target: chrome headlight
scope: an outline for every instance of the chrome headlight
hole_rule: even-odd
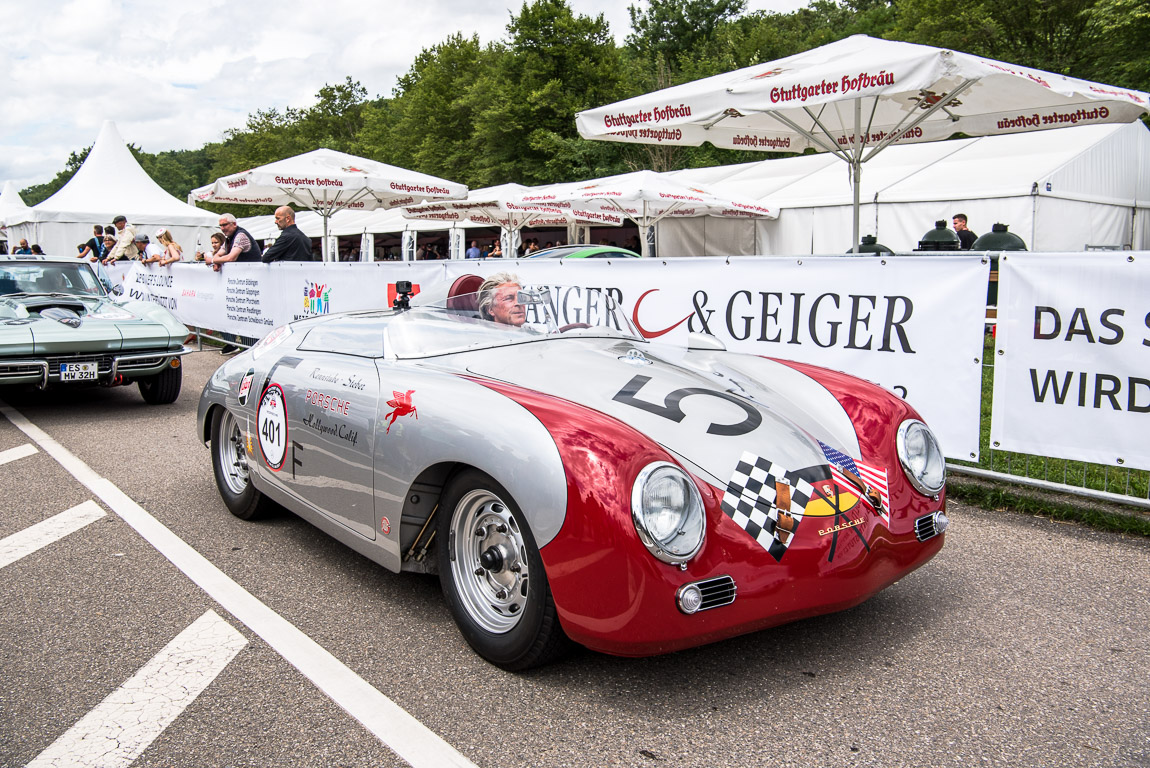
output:
[[[697,554],[704,540],[705,520],[703,505],[696,486],[683,470],[667,462],[656,462],[646,466],[639,474],[634,483],[632,497],[632,518],[640,539],[652,554],[661,561],[677,565],[685,563]]]
[[[933,496],[939,493],[945,484],[945,461],[941,450],[935,437],[929,428],[920,421],[912,419],[903,422],[899,428],[896,441],[898,456],[905,474],[915,488],[924,495]]]

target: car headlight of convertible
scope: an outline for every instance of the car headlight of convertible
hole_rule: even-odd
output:
[[[945,482],[945,463],[941,450],[935,437],[929,428],[921,421],[910,419],[902,423],[898,430],[896,441],[898,457],[906,476],[918,491],[929,496],[934,496],[940,492]]]
[[[642,469],[635,481],[632,494],[632,518],[640,539],[652,554],[659,560],[681,566],[697,554],[704,540],[705,520],[703,505],[696,486],[683,470],[668,462],[655,462]]]

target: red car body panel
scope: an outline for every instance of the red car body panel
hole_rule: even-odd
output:
[[[902,420],[918,417],[913,408],[886,390],[849,376],[808,365],[779,361],[811,377],[833,393],[855,423],[863,460],[887,467],[891,516],[889,527],[877,513],[861,510],[849,526],[833,531],[833,518],[803,520],[787,552],[777,561],[720,509],[724,490],[692,474],[706,509],[707,526],[704,544],[685,569],[657,560],[640,541],[631,518],[631,491],[638,472],[652,461],[666,461],[682,466],[670,453],[628,425],[593,409],[515,386],[483,380],[484,384],[526,407],[551,432],[565,464],[569,504],[560,534],[540,551],[562,626],[570,638],[593,650],[622,656],[640,656],[670,652],[857,605],[929,560],[943,547],[943,535],[920,543],[914,533],[914,520],[945,507],[945,497],[929,498],[917,492],[905,478],[897,458],[894,435]],[[687,615],[678,610],[675,594],[683,584],[725,575],[733,577],[738,593],[732,604]]]

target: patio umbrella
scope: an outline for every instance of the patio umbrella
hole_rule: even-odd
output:
[[[612,211],[590,210],[584,211],[574,210],[570,204],[556,203],[524,203],[524,198],[535,193],[537,189],[514,183],[501,185],[469,191],[466,199],[432,202],[406,207],[403,212],[405,217],[424,220],[437,220],[455,222],[469,221],[474,224],[502,227],[513,237],[508,243],[508,251],[514,250],[520,229],[527,226],[543,227],[566,226],[573,224],[621,225],[624,217]]]
[[[325,261],[329,260],[328,226],[331,215],[338,210],[370,210],[380,208],[395,208],[430,200],[462,197],[468,192],[465,185],[329,149],[319,149],[221,178],[192,192],[194,200],[202,202],[272,205],[295,204],[314,211],[323,218],[324,228],[323,247]]]
[[[1150,111],[1150,97],[1145,93],[1071,78],[949,50],[858,35],[793,56],[700,80],[579,113],[576,126],[583,138],[649,144],[699,145],[707,140],[717,147],[799,153],[809,148],[833,153],[849,164],[854,192],[853,243],[859,243],[859,185],[862,164],[891,144],[945,139],[959,132],[975,136],[1038,130],[1084,124],[1133,121]]]
[[[522,204],[570,206],[572,210],[585,215],[616,213],[635,222],[640,227],[642,256],[648,256],[650,247],[647,235],[650,228],[666,217],[714,216],[728,218],[777,218],[777,212],[754,200],[729,196],[713,190],[676,181],[668,176],[646,170],[596,180],[548,186],[525,194],[519,199]]]

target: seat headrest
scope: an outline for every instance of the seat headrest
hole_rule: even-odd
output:
[[[476,294],[483,283],[483,278],[476,275],[468,274],[456,279],[449,290],[447,302],[448,309],[470,311],[474,312],[478,311],[478,300]]]

